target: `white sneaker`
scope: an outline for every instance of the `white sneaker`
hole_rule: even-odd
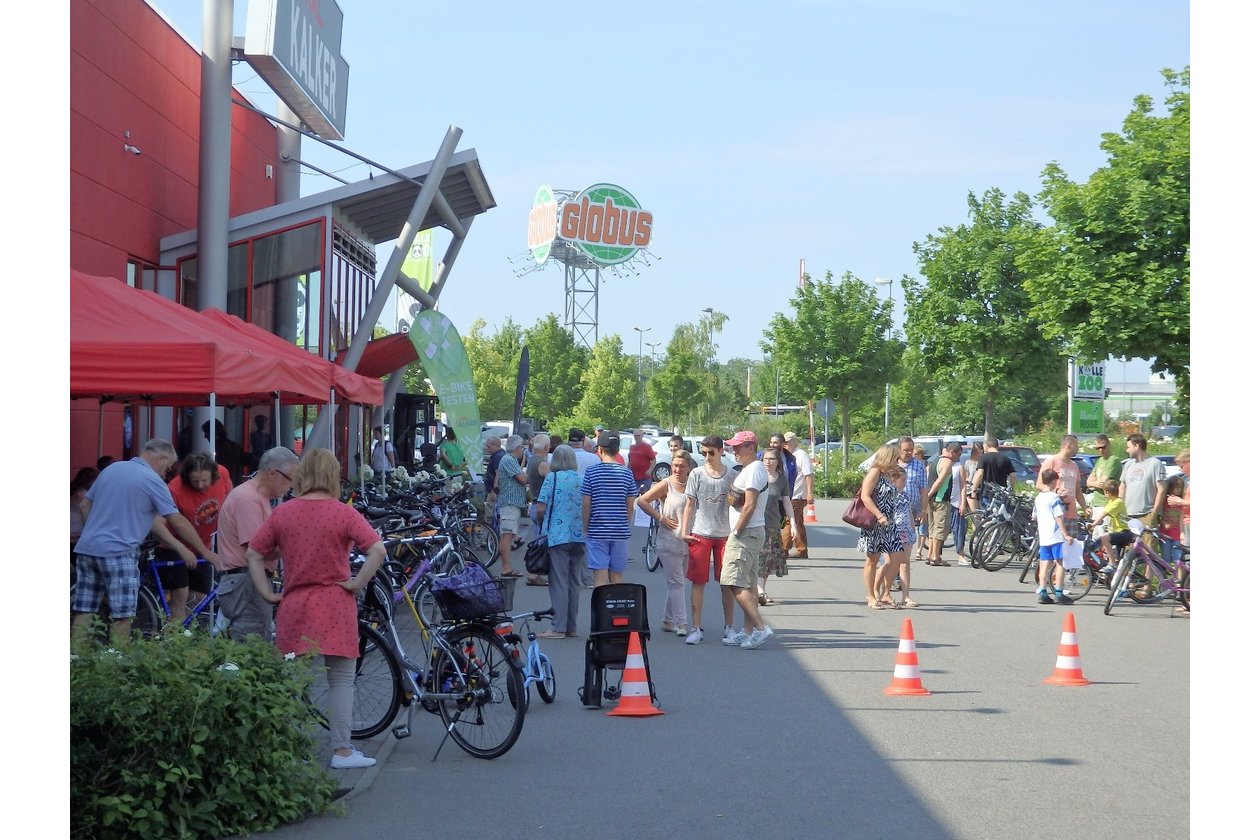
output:
[[[723,644],[729,646],[741,646],[750,636],[741,630],[740,631],[724,637]]]
[[[725,643],[739,631],[733,626],[728,625],[724,627],[723,636],[723,642]]]
[[[356,748],[350,755],[346,756],[334,753],[332,757],[331,764],[331,769],[356,769],[369,767],[376,764],[376,758],[366,756]]]
[[[689,645],[698,645],[703,639],[703,632],[701,628],[696,627],[688,634],[684,642]]]
[[[761,629],[754,629],[752,633],[742,642],[741,647],[745,649],[751,649],[759,647],[774,635],[772,628],[767,624]]]
[[[685,624],[681,624],[677,626],[676,635],[680,637],[684,637],[690,634]]]

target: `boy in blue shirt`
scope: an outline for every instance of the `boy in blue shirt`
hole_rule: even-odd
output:
[[[1037,522],[1040,550],[1038,600],[1039,604],[1052,604],[1069,605],[1073,602],[1064,595],[1062,588],[1064,575],[1063,562],[1063,545],[1072,541],[1071,535],[1067,533],[1064,523],[1065,508],[1061,497],[1054,490],[1044,490],[1036,496],[1034,504],[1035,517]],[[1053,487],[1060,476],[1052,469],[1046,469],[1041,474],[1041,487]],[[1050,571],[1053,566],[1054,598],[1050,594],[1047,587]]]

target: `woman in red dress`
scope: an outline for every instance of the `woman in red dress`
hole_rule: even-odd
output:
[[[340,467],[333,452],[315,447],[305,451],[293,477],[294,498],[278,506],[250,542],[247,557],[252,581],[264,598],[279,605],[275,619],[277,648],[284,653],[322,653],[329,687],[327,715],[334,751],[330,767],[337,769],[368,767],[376,762],[349,745],[354,673],[358,652],[358,620],[355,594],[368,584],[383,561],[386,552],[381,538],[362,515],[339,500]],[[277,551],[284,560],[284,594],[275,594],[265,572],[264,557]],[[352,578],[348,559],[352,546],[366,554],[366,562]]]

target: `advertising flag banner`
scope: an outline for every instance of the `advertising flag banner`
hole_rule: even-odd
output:
[[[445,314],[432,310],[422,310],[416,317],[408,334],[420,361],[438,396],[440,405],[447,417],[447,424],[455,429],[457,441],[464,451],[465,459],[474,478],[479,477],[484,455],[481,433],[481,420],[470,363],[461,338]]]
[[[529,358],[528,347],[523,347],[518,368],[518,375],[516,387],[513,421],[513,433],[520,433],[522,420],[524,399],[527,387],[529,375]]]
[[[404,260],[401,268],[402,272],[416,281],[422,290],[426,292],[431,291],[433,280],[433,235],[432,228],[418,232],[415,236],[407,256]]]

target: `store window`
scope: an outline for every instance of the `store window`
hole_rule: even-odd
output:
[[[130,258],[127,263],[126,276],[126,281],[129,286],[150,291],[156,291],[156,278],[157,268],[155,264],[136,258]]]

